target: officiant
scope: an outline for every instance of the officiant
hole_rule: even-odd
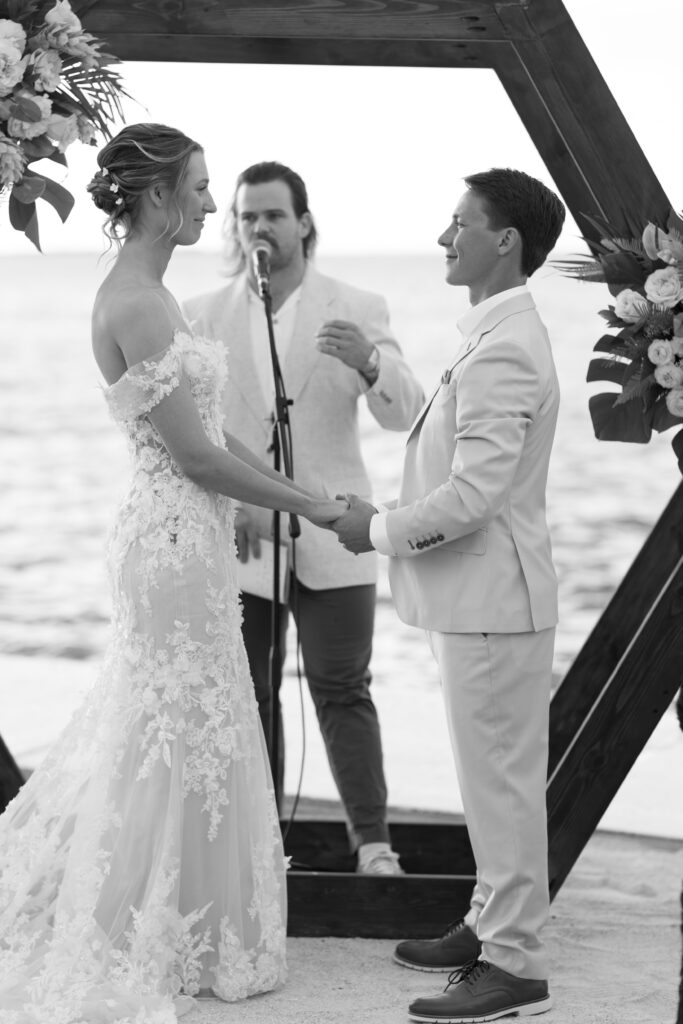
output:
[[[224,288],[189,300],[184,311],[196,332],[222,341],[228,346],[230,377],[224,398],[225,427],[263,459],[270,459],[274,390],[266,321],[249,257],[259,241],[269,246],[274,336],[290,407],[294,480],[302,486],[331,495],[351,492],[370,498],[370,481],[361,455],[358,424],[358,403],[364,399],[377,422],[387,430],[408,430],[424,400],[423,392],[391,333],[385,299],[319,273],[312,264],[317,234],[303,178],[277,161],[251,165],[239,175],[226,222],[226,237],[233,276]],[[358,871],[370,874],[401,874],[398,857],[392,849],[387,822],[387,796],[379,722],[369,686],[377,570],[375,553],[353,556],[338,544],[334,533],[315,529],[303,521],[290,571],[287,604],[299,631],[304,668],[336,785],[346,811],[351,848],[358,853]],[[270,744],[271,698],[268,665],[271,613],[271,600],[243,590],[243,632],[264,730]],[[243,504],[237,512],[236,531],[240,559],[244,564],[260,556],[273,529],[270,514]],[[275,784],[282,793],[283,757],[279,757]],[[283,659],[288,614],[281,617]],[[284,751],[282,732],[278,750]]]

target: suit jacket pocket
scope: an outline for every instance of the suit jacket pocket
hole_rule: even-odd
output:
[[[441,545],[437,550],[442,551],[450,551],[473,555],[481,555],[485,554],[487,546],[487,528],[481,528],[471,533]]]

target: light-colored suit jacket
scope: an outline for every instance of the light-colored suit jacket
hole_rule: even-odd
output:
[[[424,400],[423,390],[406,363],[390,330],[386,304],[382,298],[322,275],[309,265],[304,277],[293,335],[282,368],[287,395],[293,402],[290,411],[295,481],[315,493],[330,496],[350,492],[371,499],[370,483],[361,453],[358,423],[358,400],[364,396],[377,423],[390,430],[408,430]],[[188,321],[200,335],[223,340],[229,351],[229,380],[224,396],[225,430],[235,435],[263,460],[273,464],[268,449],[272,440],[271,409],[267,407],[258,378],[249,334],[247,279],[244,273],[219,290],[190,299],[184,307]],[[297,577],[313,590],[373,583],[376,578],[376,554],[353,556],[340,545],[335,534],[301,520],[301,535],[296,544]],[[323,321],[342,318],[356,323],[367,339],[377,345],[380,355],[378,380],[370,390],[362,375],[339,360],[316,350],[316,333]],[[248,506],[262,536],[271,536],[272,512]],[[282,517],[282,538],[287,536],[288,520]]]
[[[559,387],[547,333],[538,315],[530,293],[510,297],[488,312],[459,352],[449,375],[418,415],[408,439],[399,500],[386,517],[387,536],[397,556],[390,559],[389,579],[398,614],[407,623],[438,632],[520,632],[541,630],[557,623],[557,585],[546,518],[545,489],[559,402]]]

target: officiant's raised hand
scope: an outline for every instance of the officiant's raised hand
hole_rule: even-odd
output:
[[[353,494],[347,494],[346,499],[349,506],[348,510],[343,514],[332,524],[332,528],[337,534],[339,542],[348,550],[355,554],[368,552],[374,549],[369,535],[370,520],[378,511],[373,505]]]
[[[320,352],[338,359],[350,367],[364,373],[375,350],[375,345],[369,341],[359,327],[353,322],[338,319],[324,322],[318,330],[316,346]]]

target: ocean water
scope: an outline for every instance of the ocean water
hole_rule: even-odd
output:
[[[109,599],[103,561],[106,534],[127,479],[127,454],[123,438],[108,417],[89,343],[89,317],[93,297],[110,259],[93,254],[47,256],[31,255],[0,257],[0,708],[21,704],[23,688],[40,675],[49,710],[73,699],[65,686],[68,664],[92,662],[93,672],[108,636]],[[596,312],[608,301],[604,286],[572,281],[545,267],[531,280],[531,289],[550,332],[562,390],[562,403],[549,480],[548,505],[555,560],[560,582],[560,622],[557,636],[555,674],[559,682],[681,479],[667,434],[644,446],[597,442],[594,438],[587,407],[586,366],[603,325]],[[441,256],[433,255],[319,257],[320,270],[384,295],[390,306],[393,329],[426,392],[435,385],[459,344],[455,319],[468,305],[465,291],[445,286]],[[394,686],[418,696],[439,687],[436,672],[419,631],[403,626],[394,615],[384,572],[380,579],[373,671],[377,691]],[[396,495],[405,435],[382,431],[364,409],[362,423],[364,451],[378,500]],[[219,256],[182,251],[175,256],[166,281],[180,300],[221,285]],[[27,703],[17,741],[24,764],[34,761],[51,732],[38,725],[38,709]],[[393,728],[413,729],[409,714]],[[48,666],[55,681],[51,689],[44,679]]]

